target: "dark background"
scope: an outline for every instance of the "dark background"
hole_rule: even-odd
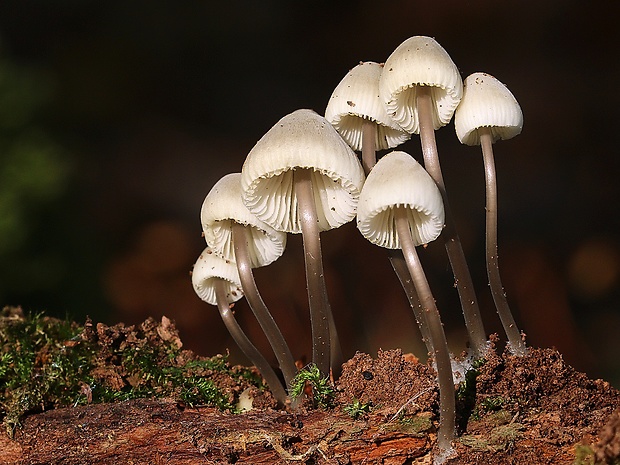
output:
[[[618,14],[605,2],[550,1],[332,2],[173,1],[3,0],[0,6],[0,302],[83,321],[87,314],[97,321],[135,323],[165,314],[176,321],[186,346],[207,356],[230,348],[232,361],[243,360],[226,334],[215,308],[200,301],[192,291],[189,270],[204,246],[198,213],[204,196],[222,175],[240,170],[247,151],[279,118],[301,107],[323,112],[332,91],[346,72],[360,61],[384,61],[394,48],[411,35],[433,35],[450,54],[464,76],[480,70],[494,75],[509,87],[522,106],[525,121],[522,135],[495,145],[500,197],[499,226],[500,263],[505,288],[519,323],[533,346],[557,347],[576,368],[620,385],[619,238],[618,81]],[[383,252],[360,237],[352,223],[322,235],[329,290],[346,355],[398,347],[423,355],[411,312]],[[484,265],[484,179],[479,148],[460,146],[451,124],[436,133],[445,180],[489,332],[502,332],[487,289]],[[308,359],[310,341],[300,237],[290,237],[287,252],[277,263],[256,271],[260,289],[298,357]],[[420,251],[454,351],[464,348],[465,335],[456,292],[443,248],[438,242]],[[259,346],[266,347],[243,300],[236,305],[237,316]],[[420,159],[419,139],[415,137],[401,148]]]

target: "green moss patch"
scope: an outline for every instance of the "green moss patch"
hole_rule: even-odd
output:
[[[141,398],[168,398],[190,407],[205,405],[217,406],[221,409],[234,411],[236,399],[242,390],[253,386],[262,389],[261,379],[257,372],[244,368],[230,366],[225,356],[201,357],[183,349],[174,324],[165,317],[159,322],[149,318],[139,326],[93,324],[89,319],[84,325],[44,316],[40,314],[25,316],[20,308],[6,307],[0,313],[0,416],[10,435],[24,414],[54,408]]]

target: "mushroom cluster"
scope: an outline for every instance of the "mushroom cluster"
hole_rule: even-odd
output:
[[[333,91],[323,117],[310,109],[297,110],[283,117],[256,143],[247,156],[240,173],[228,174],[215,184],[203,202],[201,219],[207,247],[194,266],[192,277],[195,292],[205,301],[216,306],[233,338],[263,376],[280,403],[293,402],[286,396],[297,373],[294,357],[259,292],[251,269],[269,265],[284,253],[287,234],[302,233],[312,341],[312,362],[325,378],[338,376],[342,355],[324,278],[320,233],[355,220],[360,233],[371,243],[384,247],[407,296],[437,374],[440,398],[436,464],[450,456],[455,435],[455,384],[452,363],[439,311],[415,248],[442,237],[454,275],[470,344],[469,360],[488,357],[490,348],[479,310],[474,288],[451,210],[441,170],[434,132],[454,119],[457,136],[464,145],[482,145],[487,193],[487,272],[492,295],[508,339],[507,347],[517,356],[528,351],[509,308],[499,274],[497,255],[497,198],[492,143],[500,139],[510,139],[521,132],[523,117],[516,99],[504,85],[488,74],[476,73],[463,80],[447,52],[431,37],[415,36],[400,44],[383,64],[365,61],[352,68]],[[245,335],[235,320],[230,306],[244,295],[276,356],[285,385]],[[378,157],[376,152],[391,150],[409,140],[413,134],[419,134],[424,167],[405,151],[395,150]]]

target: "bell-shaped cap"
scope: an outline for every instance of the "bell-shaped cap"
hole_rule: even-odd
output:
[[[464,82],[464,94],[455,114],[455,128],[458,139],[465,145],[480,145],[480,138],[477,130],[482,127],[490,127],[493,142],[499,139],[509,139],[521,133],[523,124],[523,116],[522,111],[516,99],[507,87],[497,79],[489,74],[477,72],[467,77]]]
[[[434,241],[440,234],[444,224],[444,208],[441,194],[434,181],[422,166],[410,155],[401,151],[393,151],[381,158],[370,172],[360,195],[357,217],[357,226],[364,237],[374,244],[391,249],[401,248],[395,224],[394,208],[399,206],[407,208],[410,228],[415,246]]]
[[[251,212],[278,231],[301,233],[301,227],[297,213],[297,200],[293,180],[294,169],[303,168],[312,170],[312,179],[320,231],[336,228],[350,221],[355,217],[359,194],[365,178],[362,166],[354,152],[325,118],[310,110],[302,109],[285,116],[264,135],[251,150],[243,164],[241,181],[244,203]]]
[[[432,38],[423,36],[415,36],[406,40],[393,51],[386,61],[381,75],[379,88],[380,96],[388,114],[397,124],[410,133],[419,133],[419,120],[416,105],[416,95],[418,86],[432,86],[432,97],[434,105],[433,118],[433,127],[437,129],[449,123],[462,96],[463,88],[462,80],[458,69],[444,48]]]
[[[192,272],[192,282],[194,290],[200,299],[212,305],[217,305],[217,301],[215,289],[215,285],[218,280],[224,280],[226,283],[226,295],[228,303],[235,302],[243,297],[243,293],[237,268],[234,262],[227,260],[216,254],[208,247],[207,247],[199,257],[194,266]]]
[[[234,245],[232,239],[232,227],[233,221],[246,226],[246,233],[251,268],[268,265],[277,259],[283,254],[286,243],[286,233],[277,231],[251,213],[243,203],[241,196],[241,173],[231,173],[221,178],[212,188],[204,200],[201,211],[201,221],[206,242],[213,250],[227,260],[235,261]]]
[[[381,150],[392,148],[403,143],[412,136],[400,127],[389,117],[379,96],[379,81],[383,67],[383,65],[373,62],[361,62],[344,77],[332,93],[325,112],[325,118],[335,127],[342,137],[353,149],[358,151],[362,149],[362,127],[365,120],[369,120],[375,123],[377,127],[375,142],[376,149]]]

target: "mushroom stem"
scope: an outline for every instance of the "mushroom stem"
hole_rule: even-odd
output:
[[[369,119],[364,119],[362,126],[362,164],[364,171],[367,175],[376,163],[376,142],[377,124]]]
[[[406,265],[402,250],[394,249],[389,249],[388,253],[388,257],[399,281],[404,290],[421,332],[423,340],[429,353],[433,352],[433,350],[426,323],[423,317],[421,309],[420,300],[413,284]],[[365,120],[362,124],[362,166],[364,169],[364,174],[368,175],[372,169],[377,163],[377,153],[375,147],[375,142],[377,135],[377,124],[370,120]]]
[[[396,249],[388,249],[388,257],[391,264],[408,299],[421,333],[423,341],[426,345],[429,354],[433,352],[432,345],[429,335],[427,326],[421,310],[421,305],[403,256],[402,250]],[[378,128],[377,124],[370,120],[364,120],[362,127],[362,166],[367,177],[376,163],[376,148],[375,144]]]
[[[422,310],[422,306],[412,279],[402,250],[398,249],[388,249],[388,257],[406,295],[421,333],[423,342],[425,343],[428,353],[432,354],[434,351],[427,322]]]
[[[436,304],[415,248],[412,235],[407,217],[407,208],[397,206],[394,210],[394,220],[398,236],[406,263],[421,303],[423,314],[427,324],[433,350],[432,354],[437,366],[437,373],[440,395],[440,424],[438,434],[438,446],[441,451],[446,451],[450,449],[455,435],[455,394],[450,357],[445,334]]]
[[[246,226],[233,221],[232,228],[232,241],[234,245],[235,259],[243,291],[247,301],[269,342],[277,359],[285,380],[286,385],[290,388],[290,383],[297,373],[294,358],[280,330],[259,293],[254,277],[249,256]]]
[[[431,86],[418,86],[416,103],[419,117],[420,136],[425,168],[434,180],[440,190],[445,208],[446,224],[442,235],[444,239],[446,249],[453,272],[466,325],[475,357],[484,357],[488,349],[486,335],[475,293],[473,283],[451,211],[449,204],[439,161],[433,126],[432,91]]]
[[[338,335],[336,326],[329,302],[327,302],[329,327],[330,331],[330,362],[331,376],[332,380],[338,379],[342,373],[342,366],[345,361]]]
[[[498,261],[497,228],[497,191],[496,174],[492,144],[492,135],[489,127],[482,127],[478,129],[483,155],[485,173],[486,193],[486,265],[490,288],[497,311],[507,336],[509,349],[514,355],[523,356],[528,352],[510,309],[500,277]]]
[[[294,185],[297,201],[299,218],[301,225],[305,260],[307,285],[313,345],[313,361],[323,376],[329,376],[330,358],[334,364],[333,356],[337,354],[336,350],[339,345],[337,341],[337,334],[329,328],[335,329],[325,283],[319,231],[314,192],[312,182],[312,171],[308,169],[295,169],[294,174]]]
[[[218,309],[224,323],[235,342],[252,363],[258,370],[267,383],[272,393],[278,402],[284,405],[287,398],[286,392],[280,380],[266,359],[260,353],[247,337],[234,316],[226,297],[226,284],[224,280],[218,279],[215,284],[215,290]]]

